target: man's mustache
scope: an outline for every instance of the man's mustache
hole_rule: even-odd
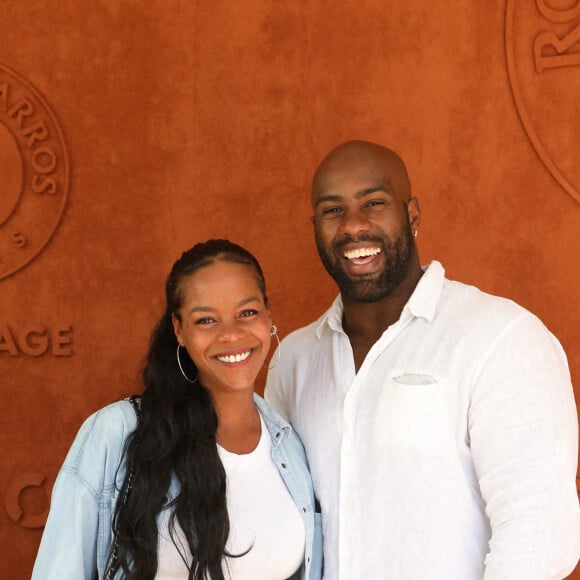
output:
[[[362,242],[372,242],[378,244],[384,250],[384,241],[382,238],[366,234],[362,234],[358,236],[354,236],[347,234],[340,238],[333,240],[332,244],[332,248],[336,250],[341,250],[345,246],[349,244],[357,243]]]

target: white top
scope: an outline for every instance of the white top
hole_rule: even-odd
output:
[[[302,565],[305,548],[305,531],[302,519],[271,457],[271,437],[261,417],[261,437],[255,450],[250,453],[241,455],[229,452],[218,445],[218,453],[226,471],[227,483],[227,506],[230,523],[230,534],[226,547],[228,553],[239,554],[251,548],[247,554],[238,558],[226,558],[224,562],[224,576],[233,580],[282,580],[291,576]],[[160,531],[159,562],[156,580],[187,580],[187,567],[171,539],[167,528],[168,518],[164,518]],[[178,536],[183,546],[187,545],[179,527]],[[187,562],[191,562],[188,549],[180,550],[187,555]]]
[[[580,553],[580,513],[575,483],[577,460],[578,424],[569,372],[563,349],[537,318],[511,301],[484,294],[476,288],[445,279],[442,265],[434,261],[427,269],[396,323],[387,329],[372,348],[356,374],[351,344],[342,329],[342,303],[339,297],[318,321],[289,335],[282,343],[280,362],[269,374],[265,398],[291,421],[305,444],[316,492],[322,508],[326,579],[437,580],[542,580],[562,578],[574,568]]]

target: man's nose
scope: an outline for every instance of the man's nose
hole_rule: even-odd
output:
[[[346,210],[341,221],[340,229],[342,234],[347,234],[352,236],[367,232],[371,229],[371,224],[365,212],[356,209]]]

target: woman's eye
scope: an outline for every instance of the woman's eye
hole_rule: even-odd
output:
[[[216,321],[212,318],[210,317],[205,317],[203,318],[197,319],[195,322],[196,325],[206,325],[212,323]]]
[[[254,309],[246,309],[240,313],[240,317],[248,317],[253,316],[258,314],[258,311]]]

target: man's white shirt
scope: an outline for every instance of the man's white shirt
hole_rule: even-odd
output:
[[[508,300],[485,294],[477,288],[445,279],[442,265],[434,261],[426,270],[398,320],[375,342],[357,373],[350,343],[342,328],[342,304],[340,296],[319,320],[290,334],[282,343],[279,362],[269,375],[265,398],[291,422],[305,444],[317,496],[322,506],[325,579],[438,580],[542,580],[562,578],[574,568],[580,553],[580,511],[575,483],[577,462],[578,422],[565,354],[557,340],[534,315]]]

